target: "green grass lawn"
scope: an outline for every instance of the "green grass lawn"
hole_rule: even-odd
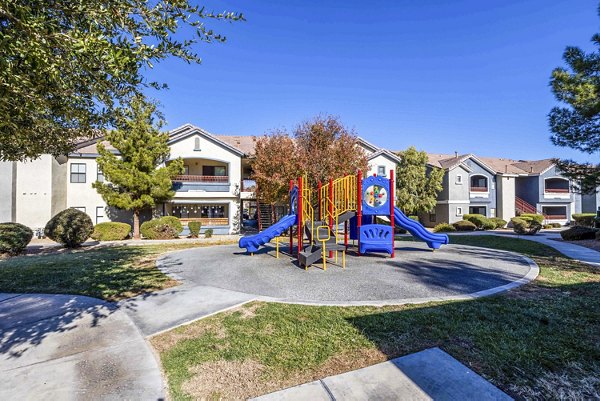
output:
[[[451,242],[515,251],[532,257],[541,268],[540,276],[534,282],[502,295],[474,300],[387,307],[325,307],[256,302],[170,331],[152,338],[152,343],[159,353],[173,399],[226,398],[250,397],[369,365],[434,346],[440,347],[514,397],[539,399],[600,398],[600,271],[563,257],[555,250],[542,244],[519,239],[488,236],[455,236]]]
[[[78,294],[114,301],[141,294],[174,286],[178,283],[165,275],[156,268],[156,259],[166,252],[204,245],[196,243],[174,243],[137,246],[119,246],[90,249],[83,248],[62,253],[15,257],[0,261],[0,292],[49,293]]]

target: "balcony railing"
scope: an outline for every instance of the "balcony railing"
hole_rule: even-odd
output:
[[[193,221],[197,221],[201,223],[203,227],[210,226],[228,226],[229,224],[229,218],[224,217],[226,218],[181,218],[180,220],[182,224],[186,225],[190,222]]]
[[[567,218],[567,216],[565,215],[544,215],[547,220],[566,220]]]
[[[188,182],[209,183],[229,183],[229,176],[217,176],[195,175],[176,175],[172,181],[177,182]]]
[[[488,192],[488,188],[486,187],[471,187],[470,190],[472,192]]]
[[[545,192],[548,193],[555,193],[564,194],[569,193],[569,189],[563,188],[545,188]]]

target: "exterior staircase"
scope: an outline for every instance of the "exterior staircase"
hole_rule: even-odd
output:
[[[515,208],[517,215],[524,214],[524,213],[529,214],[536,214],[538,213],[536,207],[532,205],[524,200],[518,197],[515,197]]]
[[[273,225],[274,214],[273,205],[266,203],[258,202],[258,216],[259,232]]]

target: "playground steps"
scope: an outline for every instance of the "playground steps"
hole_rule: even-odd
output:
[[[301,266],[307,267],[319,261],[322,257],[323,249],[322,242],[316,240],[314,233],[312,231],[311,222],[306,220],[304,227],[305,233],[311,244],[305,247],[299,254],[299,262]],[[315,231],[319,226],[324,227],[329,231],[329,240],[325,241],[325,251],[336,251],[345,250],[345,245],[337,243],[335,234],[326,221],[315,221],[314,224]]]

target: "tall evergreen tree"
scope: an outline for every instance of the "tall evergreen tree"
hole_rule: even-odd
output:
[[[135,98],[130,108],[122,111],[118,116],[115,123],[116,129],[108,133],[105,138],[120,154],[115,154],[101,143],[98,143],[98,151],[100,155],[97,162],[104,175],[106,182],[96,181],[93,185],[108,205],[116,208],[133,211],[134,233],[134,238],[139,240],[139,217],[142,210],[153,206],[157,203],[166,201],[174,195],[171,178],[184,172],[183,162],[181,158],[171,161],[164,166],[158,167],[167,161],[169,154],[168,135],[159,131],[162,126],[162,119],[156,117],[156,105],[146,102],[140,98]]]
[[[552,134],[551,140],[555,145],[575,149],[588,154],[594,154],[600,151],[600,34],[595,34],[591,40],[596,48],[594,52],[587,53],[577,47],[567,47],[563,55],[568,68],[557,67],[552,73],[550,84],[553,92],[557,100],[566,104],[566,107],[554,107],[549,114],[549,123]],[[600,164],[591,162],[583,164],[570,160],[557,160],[558,165],[565,175],[574,180],[580,192],[593,192],[600,184]]]
[[[435,207],[438,193],[442,190],[442,182],[444,174],[443,170],[436,168],[431,168],[428,172],[427,164],[428,160],[427,153],[423,151],[419,151],[414,147],[410,147],[406,150],[398,153],[401,159],[396,170],[396,205],[407,214],[415,215],[421,212],[429,212]]]

